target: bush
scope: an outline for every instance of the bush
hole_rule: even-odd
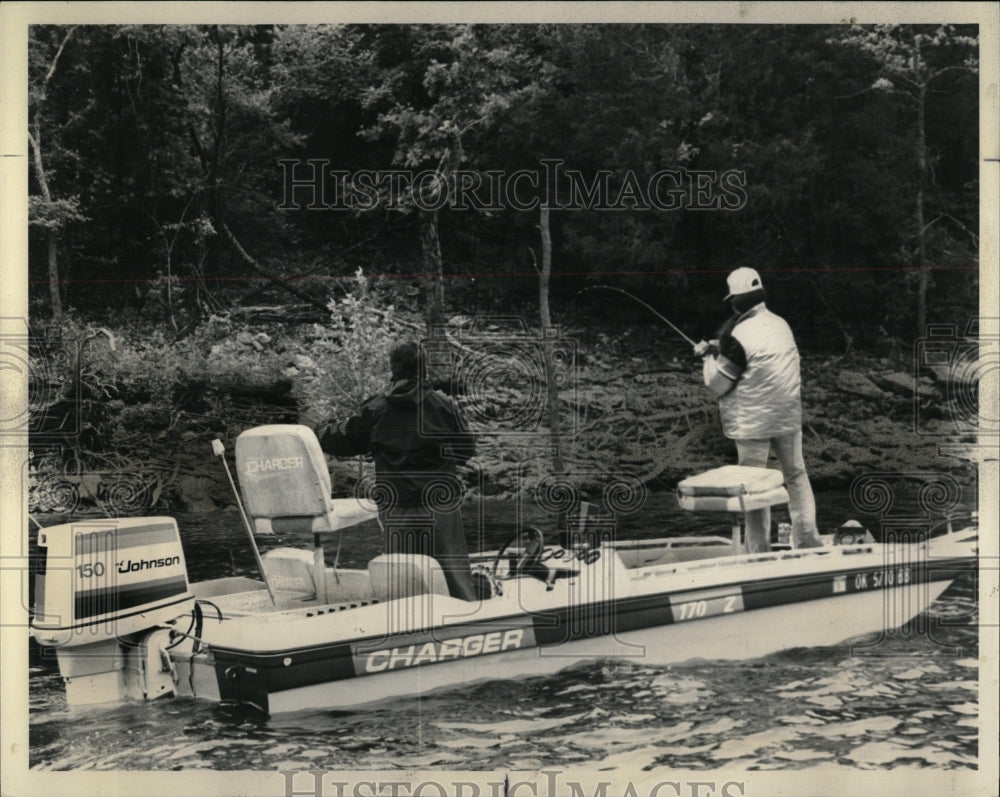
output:
[[[389,352],[395,340],[420,328],[417,322],[405,319],[397,312],[394,304],[386,302],[372,286],[360,268],[354,277],[352,288],[341,298],[332,298],[328,305],[331,314],[329,326],[315,325],[309,338],[299,344],[291,365],[283,373],[293,381],[293,391],[301,406],[305,417],[319,422],[326,420],[340,421],[359,410],[363,402],[387,386]]]

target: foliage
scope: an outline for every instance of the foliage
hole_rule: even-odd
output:
[[[29,222],[30,226],[53,230],[58,230],[72,222],[88,221],[86,217],[81,213],[79,196],[69,197],[47,201],[39,196],[30,196],[29,201]]]
[[[640,349],[651,335],[633,306],[585,288],[595,283],[617,284],[640,294],[693,336],[710,336],[728,312],[720,302],[725,271],[744,264],[763,270],[771,305],[791,322],[803,353],[897,354],[912,351],[915,321],[965,324],[978,308],[978,38],[973,26],[619,25],[534,25],[32,26],[29,31],[30,239],[29,263],[33,322],[67,312],[31,365],[50,377],[33,409],[59,424],[76,412],[83,422],[58,451],[36,450],[36,471],[60,461],[58,479],[37,478],[34,502],[67,507],[70,496],[109,503],[123,474],[144,472],[142,501],[170,501],[181,478],[201,479],[206,441],[259,423],[340,420],[385,385],[388,346],[400,335],[422,336],[420,319],[439,298],[426,282],[447,283],[453,313],[536,317],[538,214],[510,207],[413,213],[412,197],[366,210],[284,210],[283,158],[325,164],[328,198],[338,189],[336,175],[399,169],[467,170],[478,175],[542,172],[542,159],[557,159],[588,185],[605,173],[612,199],[629,180],[668,170],[682,177],[736,170],[745,176],[746,204],[736,210],[551,210],[551,316],[563,328],[601,326],[607,338],[582,343],[580,400],[560,391],[562,416],[571,418],[566,457],[587,471],[616,470],[655,482],[674,467],[726,455],[695,378],[660,345],[654,356]],[[520,462],[541,479],[544,459],[526,448],[485,446],[479,459],[500,489],[511,489]],[[500,383],[470,409],[503,415],[530,398],[522,384]],[[312,313],[309,327],[296,326],[286,310],[289,292]],[[260,307],[284,322],[249,324]],[[835,475],[848,466],[833,454],[822,466]]]
[[[154,508],[158,501],[175,497],[177,478],[199,470],[205,460],[208,443],[214,436],[230,440],[246,427],[268,422],[295,422],[298,412],[284,371],[294,344],[282,332],[248,331],[225,316],[213,316],[180,340],[159,328],[136,335],[135,330],[99,328],[69,316],[58,329],[34,330],[47,344],[34,352],[32,367],[37,386],[32,409],[37,420],[51,417],[54,430],[78,417],[82,422],[72,435],[51,437],[43,422],[32,443],[38,463],[30,487],[35,508],[72,510],[83,499],[107,499],[130,511]],[[48,388],[42,381],[59,383],[57,389]]]
[[[386,289],[360,274],[331,305],[331,322],[293,335],[279,324],[251,326],[226,315],[213,316],[181,338],[156,329],[99,328],[70,317],[36,356],[32,369],[61,385],[66,374],[79,373],[77,390],[51,392],[44,408],[36,397],[36,412],[56,412],[68,397],[79,402],[80,432],[54,446],[35,436],[29,466],[29,498],[32,511],[101,511],[106,514],[131,514],[181,506],[203,493],[220,503],[228,501],[228,487],[207,447],[214,436],[230,445],[240,431],[257,424],[335,421],[356,410],[359,402],[384,386],[389,341],[415,331],[411,313],[383,309],[389,305]],[[647,327],[633,332],[589,324],[586,329],[564,329],[565,338],[576,342],[578,369],[560,393],[568,484],[582,495],[599,496],[609,482],[626,482],[654,489],[671,485],[681,476],[734,459],[733,444],[722,437],[716,409],[685,346],[665,343],[659,329]],[[933,464],[940,432],[959,408],[945,382],[931,374],[919,384],[922,429],[913,429],[913,389],[910,352],[903,350],[881,359],[853,355],[832,368],[830,357],[806,357],[803,366],[807,461],[814,483],[843,486],[862,469],[880,471]],[[502,420],[499,439],[481,434],[475,465],[483,474],[485,494],[499,496],[543,488],[552,475],[539,444],[548,438],[544,420],[535,433],[504,438]],[[514,375],[487,395],[456,395],[456,399],[480,422],[518,417],[518,410],[539,399],[539,389],[515,363],[495,362],[489,372]],[[334,468],[341,489],[353,476]],[[78,359],[79,368],[60,367],[68,357]],[[510,339],[497,328],[498,343]]]
[[[295,394],[301,403],[305,414],[318,422],[324,420],[339,421],[359,411],[363,402],[388,385],[389,352],[394,341],[408,333],[412,336],[415,324],[407,321],[373,287],[370,279],[359,269],[345,289],[344,295],[329,301],[330,319],[328,324],[314,326],[310,336],[294,355],[292,363],[283,373],[295,381]]]
[[[880,327],[897,336],[910,335],[916,310],[894,299],[912,290],[921,234],[914,222],[918,125],[912,112],[915,87],[926,84],[925,262],[935,294],[928,320],[962,323],[951,315],[975,279],[978,219],[975,29],[967,26],[579,25],[79,26],[69,38],[60,26],[33,26],[29,35],[31,105],[51,198],[44,200],[37,174],[32,181],[32,286],[44,285],[56,232],[63,297],[90,319],[130,317],[180,334],[243,303],[275,302],[283,279],[322,306],[331,283],[363,268],[367,274],[476,276],[449,280],[449,298],[468,314],[491,302],[507,312],[536,294],[529,249],[537,241],[536,214],[509,209],[412,214],[408,204],[362,211],[280,210],[285,185],[279,159],[315,159],[328,163],[327,190],[335,190],[333,173],[399,168],[512,172],[519,168],[539,171],[542,158],[558,158],[589,183],[604,169],[615,193],[632,174],[738,170],[746,175],[747,204],[737,211],[553,211],[552,302],[557,319],[593,277],[640,290],[691,327],[715,328],[720,272],[740,264],[760,267],[779,306],[798,318],[804,346],[877,345]],[[266,282],[226,240],[223,224],[279,279]],[[52,298],[35,286],[35,310],[47,312]]]
[[[431,167],[446,175],[467,160],[466,141],[473,132],[485,137],[493,123],[543,90],[550,66],[518,45],[516,26],[429,25],[400,27],[392,26],[378,32],[371,45],[369,63],[374,64],[370,85],[361,91],[362,105],[377,112],[374,124],[360,132],[367,137],[391,136],[395,143],[392,164],[418,170]]]
[[[938,167],[934,147],[928,143],[928,107],[930,91],[950,78],[952,90],[961,84],[962,76],[969,84],[978,69],[977,38],[959,33],[952,25],[940,25],[935,28],[904,25],[881,25],[868,28],[854,25],[832,41],[856,49],[871,58],[877,70],[877,77],[870,86],[855,92],[853,96],[872,94],[901,98],[911,120],[913,161],[901,172],[912,186],[912,222],[901,224],[905,233],[895,256],[903,268],[916,264],[917,274],[906,274],[907,287],[915,286],[917,335],[924,334],[927,317],[927,294],[932,281],[933,266],[959,249],[964,260],[974,261],[975,255],[968,246],[969,228],[950,213],[955,198],[941,191],[936,176]],[[930,226],[942,221],[932,236],[928,234]],[[932,221],[927,221],[928,211],[938,213]]]

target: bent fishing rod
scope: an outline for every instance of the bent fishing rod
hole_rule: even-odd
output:
[[[693,347],[699,345],[689,337],[668,319],[647,303],[625,290],[620,288],[601,284],[602,285],[587,286],[583,291],[598,289],[608,290],[622,294],[642,306],[653,314],[667,325]]]

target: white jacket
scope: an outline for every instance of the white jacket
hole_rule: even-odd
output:
[[[732,375],[736,377],[734,388],[720,398],[720,411],[724,435],[731,439],[755,439],[770,438],[799,431],[802,423],[800,387],[800,359],[792,331],[784,320],[767,309],[762,303],[751,309],[737,323],[731,333],[746,353],[746,369]],[[732,374],[732,365],[726,361],[724,368]]]

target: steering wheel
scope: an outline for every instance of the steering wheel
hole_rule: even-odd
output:
[[[500,560],[509,547],[520,541],[522,534],[531,536],[532,538],[515,562],[511,564],[508,577],[513,577],[529,571],[538,564],[544,549],[544,538],[542,532],[534,527],[523,527],[514,536],[505,542],[498,551],[492,563],[492,575],[496,577]]]

